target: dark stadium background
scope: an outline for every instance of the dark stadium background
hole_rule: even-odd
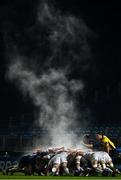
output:
[[[92,50],[93,67],[89,69],[88,73],[81,75],[86,85],[85,91],[85,95],[84,99],[80,99],[80,108],[83,108],[86,112],[86,108],[89,108],[91,113],[92,117],[91,121],[95,123],[100,123],[102,124],[106,122],[118,125],[121,121],[121,4],[117,1],[94,1],[86,0],[82,1],[78,0],[57,0],[55,4],[58,7],[63,11],[68,11],[78,17],[82,17],[88,26],[93,31],[95,35],[95,39],[93,43]],[[7,81],[5,76],[6,72],[6,67],[8,62],[6,56],[6,45],[4,39],[4,33],[12,31],[23,31],[24,28],[30,27],[35,23],[36,6],[39,1],[27,0],[1,0],[0,3],[0,69],[0,127],[4,123],[6,127],[10,119],[13,118],[17,122],[22,118],[26,121],[32,122],[34,118],[34,109],[29,99],[21,97],[22,96],[11,82]],[[76,73],[75,71],[75,76],[79,76],[78,70]]]

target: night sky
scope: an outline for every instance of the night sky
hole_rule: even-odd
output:
[[[73,72],[73,76],[82,78],[85,84],[85,97],[80,96],[80,109],[90,109],[91,115],[95,122],[115,122],[121,121],[121,4],[117,1],[94,1],[86,0],[82,1],[78,0],[56,0],[56,2],[53,1],[55,6],[60,9],[63,13],[68,12],[80,18],[81,17],[89,28],[91,29],[94,35],[91,41],[92,59],[90,63],[90,67],[87,72],[80,76],[79,69]],[[13,36],[14,32],[24,32],[25,29],[30,28],[35,24],[36,18],[37,8],[39,1],[27,0],[1,0],[0,3],[0,70],[0,112],[0,120],[7,120],[11,117],[18,119],[24,114],[30,114],[29,118],[32,120],[34,111],[33,105],[29,99],[22,96],[22,95],[13,84],[6,79],[6,74],[8,61],[6,53],[8,49],[11,49],[10,44],[6,44],[6,34]]]

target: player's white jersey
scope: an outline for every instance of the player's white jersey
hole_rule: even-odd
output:
[[[59,164],[68,162],[67,161],[67,153],[66,152],[62,152],[62,153],[57,154],[53,157],[52,158],[49,162],[49,164],[50,166],[54,164]]]
[[[112,160],[108,153],[103,151],[98,151],[100,152],[94,152],[91,157],[91,161],[93,161],[102,162],[106,164],[112,161]]]

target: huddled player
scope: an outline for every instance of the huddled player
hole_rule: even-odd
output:
[[[14,166],[7,169],[6,168],[6,173],[4,170],[4,174],[13,174],[16,172],[22,172],[26,175],[35,175],[33,174],[44,176],[48,175],[55,176],[67,175],[84,176],[88,176],[97,175],[99,174],[103,176],[115,176],[116,174],[120,174],[119,170],[115,168],[111,157],[109,153],[105,151],[95,151],[91,148],[90,150],[90,146],[88,150],[86,147],[85,151],[81,149],[65,149],[64,147],[61,147],[57,148],[50,148],[46,150],[42,149],[40,149],[35,152],[31,154],[23,155],[20,160],[18,166]],[[109,139],[108,142],[111,146],[115,148]],[[107,148],[107,143],[106,146]]]

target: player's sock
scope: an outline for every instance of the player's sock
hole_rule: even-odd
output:
[[[80,172],[81,168],[80,165],[77,165],[76,167],[79,172]]]
[[[52,175],[54,176],[56,173],[57,170],[54,166],[52,169]]]
[[[68,174],[69,176],[69,169],[67,167],[63,167],[63,169],[67,176]]]
[[[109,176],[113,175],[113,172],[110,168],[106,167],[103,171],[102,175],[105,176]]]

